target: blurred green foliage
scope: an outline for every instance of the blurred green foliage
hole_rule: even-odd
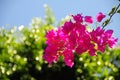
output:
[[[13,29],[9,30],[3,29],[5,28],[0,28],[0,80],[119,80],[120,74],[120,47],[117,47],[113,49],[110,49],[106,48],[106,50],[104,54],[98,52],[98,55],[93,57],[89,56],[88,53],[85,53],[81,55],[75,55],[75,63],[74,67],[70,68],[66,66],[65,66],[63,62],[59,60],[59,62],[58,63],[54,63],[52,67],[51,68],[48,64],[42,57],[44,53],[44,50],[47,45],[45,44],[46,38],[45,39],[46,32],[54,28],[53,26],[55,22],[54,16],[50,8],[46,5],[45,6],[46,16],[44,20],[43,20],[40,18],[33,18],[31,23],[29,27],[19,26],[21,27],[14,27]],[[66,18],[61,20],[58,24],[58,25],[62,25],[65,21],[70,19],[70,17],[66,17]]]

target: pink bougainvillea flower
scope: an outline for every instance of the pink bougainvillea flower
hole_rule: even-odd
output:
[[[81,14],[78,14],[74,16],[73,14],[73,19],[77,22],[83,22],[83,16]]]
[[[107,40],[109,39],[104,40],[105,35],[104,34],[104,30],[99,27],[95,30],[94,30],[90,33],[91,35],[91,40],[92,44],[95,44],[93,45],[97,47],[94,47],[94,49],[99,50],[102,52],[104,52],[105,48],[106,44],[107,46]]]
[[[52,45],[59,46],[60,47],[61,45],[61,48],[66,40],[66,37],[62,31],[58,29],[57,31],[52,30],[47,33],[46,38],[47,36],[47,41],[46,41],[48,45]]]
[[[73,50],[77,44],[78,34],[77,36],[77,31],[72,31],[68,37],[70,46]]]
[[[109,39],[108,44],[109,47],[112,48],[118,40],[118,38],[115,38],[113,37]]]
[[[77,54],[81,54],[85,52],[89,49],[90,41],[90,37],[87,31],[86,30],[83,34],[82,32],[78,39],[78,45],[77,43],[78,47],[77,45],[76,50]],[[84,47],[83,48],[83,46],[84,46]]]
[[[88,51],[90,55],[90,56],[94,56],[98,54],[96,54],[96,49],[95,49],[91,47],[92,48],[88,50],[90,51]]]
[[[95,53],[98,51],[104,52],[106,47],[107,46],[111,48],[114,46],[118,39],[113,37],[112,34],[113,34],[113,30],[104,30],[100,27],[96,27],[98,28],[91,30],[93,31],[88,31],[86,27],[86,22],[89,23],[93,23],[92,17],[90,16],[85,16],[83,21],[83,16],[80,14],[76,14],[78,15],[73,16],[73,20],[68,21],[64,23],[64,25],[56,30],[52,30],[48,32],[46,36],[47,40],[46,42],[47,46],[44,53],[43,57],[52,67],[52,63],[55,62],[56,62],[60,59],[58,58],[62,56],[65,58],[63,58],[64,62],[67,66],[72,67],[74,64],[74,53],[77,53],[79,55],[85,52],[88,52],[90,56],[94,56],[98,54]],[[100,12],[97,16],[97,21],[100,22],[106,16],[101,13]]]
[[[91,16],[85,16],[85,22],[91,23],[92,25],[93,21],[93,20]]]
[[[50,65],[51,66],[52,66],[52,62],[54,62],[58,60],[57,50],[58,50],[56,46],[47,46],[47,48],[45,50],[45,55],[44,53],[43,57]]]
[[[45,53],[43,57],[51,66],[52,62],[57,61],[60,54],[59,51],[61,51],[64,47],[66,41],[66,37],[61,30],[58,29],[57,31],[52,30],[48,32],[46,36],[47,38],[47,45],[48,45],[46,49],[45,48]]]
[[[108,30],[106,31],[99,27],[95,30],[94,30],[90,33],[91,37],[91,40],[96,47],[96,50],[101,50],[99,51],[104,52],[107,45],[109,45],[107,46],[111,48],[117,41],[118,40],[112,37],[113,31],[112,30]]]
[[[96,17],[96,20],[99,22],[101,22],[103,18],[107,17],[103,14],[104,13],[99,12]]]
[[[118,40],[118,38],[115,38],[111,35],[113,34],[113,30],[107,30],[105,33],[105,37],[109,39],[108,41],[108,45],[111,49],[113,47]]]
[[[70,33],[73,29],[74,27],[74,23],[73,25],[72,21],[68,21],[70,22],[65,22],[63,26],[62,27],[62,31],[66,34]]]
[[[74,64],[74,55],[71,49],[66,49],[63,53],[64,57],[64,61],[68,67],[69,65],[71,68]]]

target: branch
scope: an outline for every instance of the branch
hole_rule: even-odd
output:
[[[120,6],[120,4],[119,4],[114,11],[104,23],[103,21],[102,27],[103,25],[103,30],[105,26],[106,27],[110,22],[113,16],[117,11]]]

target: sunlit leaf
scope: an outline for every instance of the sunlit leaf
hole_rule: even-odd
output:
[[[116,12],[119,13],[120,13],[120,9]]]
[[[115,12],[116,6],[112,8],[108,15],[110,16]]]

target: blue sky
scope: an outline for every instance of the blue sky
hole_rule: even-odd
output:
[[[58,20],[59,21],[62,17],[63,19],[66,15],[73,14],[82,13],[84,15],[90,15],[94,17],[95,17],[98,12],[102,12],[106,14],[108,13],[113,6],[118,5],[118,0],[0,0],[0,26],[8,26],[6,27],[13,26],[18,26],[23,25],[28,26],[32,18],[37,17],[41,17],[43,18],[45,13],[44,10],[43,4],[48,4],[52,9],[54,13],[56,20]],[[111,23],[106,27],[109,29],[113,29],[115,37],[119,37],[120,40],[120,15],[116,14],[113,18]]]

